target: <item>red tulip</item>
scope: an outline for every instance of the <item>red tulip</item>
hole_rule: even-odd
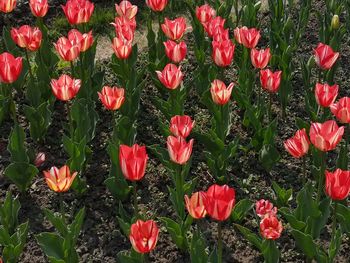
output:
[[[156,223],[152,220],[145,221],[139,220],[138,219],[135,223],[131,225],[130,234],[129,238],[133,248],[136,252],[144,254],[144,253],[148,253],[155,248],[158,238],[159,232],[159,228],[158,228]]]
[[[256,68],[260,69],[264,69],[267,65],[269,62],[271,58],[270,48],[258,50],[254,48],[251,50],[250,56],[251,54],[251,59],[252,65]]]
[[[18,78],[21,73],[22,69],[22,57],[15,58],[13,55],[7,52],[3,52],[5,53],[0,54],[0,82],[6,83],[9,84],[15,82]]]
[[[102,93],[98,92],[98,95],[105,108],[109,110],[118,110],[123,104],[125,100],[124,92],[123,88],[104,86],[101,92]]]
[[[277,207],[274,207],[272,203],[271,202],[267,200],[262,199],[258,201],[257,201],[255,206],[256,210],[256,214],[261,218],[264,218],[270,216],[270,215],[275,216],[276,216],[277,212]]]
[[[24,25],[19,28],[12,28],[11,31],[11,36],[13,40],[19,47],[28,49],[28,50],[32,51],[36,51],[40,47],[42,39],[42,34],[39,28],[35,27],[33,27],[33,28],[28,25]]]
[[[69,76],[64,74],[60,76],[58,80],[53,79],[52,81],[51,79],[51,86],[53,93],[57,99],[64,101],[67,101],[75,97],[79,90],[81,85],[81,80],[77,79],[73,79]]]
[[[350,123],[350,97],[343,97],[336,103],[331,105],[330,108],[334,116],[336,116],[339,121],[343,123]]]
[[[68,35],[68,39],[69,39],[71,43],[73,43],[77,44],[80,48],[80,52],[84,52],[89,49],[92,45],[93,44],[93,40],[92,31],[83,34],[81,33],[77,30],[75,29],[73,29],[69,31]]]
[[[332,104],[333,104],[336,99],[336,98],[338,95],[339,86],[337,85],[335,85],[331,86],[327,84],[323,84],[317,83],[316,85],[315,92],[315,96],[317,104],[323,107],[328,107]]]
[[[223,105],[227,103],[230,99],[231,95],[234,85],[234,83],[231,83],[227,88],[225,84],[225,83],[220,80],[216,79],[211,83],[211,87],[210,91],[214,102],[215,103],[219,105]]]
[[[335,149],[337,145],[340,141],[341,140],[344,133],[344,127],[338,127],[337,123],[332,120],[330,120],[323,123],[312,123],[311,126],[309,136],[310,134],[310,139],[313,145],[318,149],[325,152],[326,151],[330,151]]]
[[[192,121],[191,117],[186,115],[183,116],[177,115],[173,117],[172,116],[170,123],[170,129],[171,133],[177,137],[181,136],[181,137],[185,138],[188,137],[192,130],[195,124],[195,121]]]
[[[180,40],[183,36],[187,28],[186,23],[186,21],[184,17],[180,17],[173,20],[167,19],[166,17],[164,22],[161,26],[161,28],[164,33],[169,39],[174,40]]]
[[[89,21],[94,10],[94,4],[87,0],[67,0],[66,4],[64,7],[62,4],[62,8],[69,23],[72,25],[80,24],[89,22]]]
[[[138,7],[136,5],[132,5],[129,1],[124,0],[122,1],[121,1],[119,5],[117,4],[115,4],[115,8],[117,13],[119,16],[128,18],[129,20],[134,19],[138,11]]]
[[[46,181],[46,182],[50,189],[56,192],[64,192],[68,191],[72,184],[78,172],[74,172],[72,175],[68,166],[66,165],[60,168],[54,167],[53,167],[48,171],[43,171]]]
[[[213,33],[213,41],[220,42],[227,41],[225,40],[230,40],[229,35],[229,29],[225,29],[222,27],[216,27],[216,28]]]
[[[192,217],[196,219],[200,219],[205,217],[207,213],[205,209],[204,202],[204,200],[205,192],[200,191],[200,192],[194,192],[190,198],[186,195],[185,194],[185,199],[186,207],[189,213]]]
[[[45,153],[41,152],[39,152],[36,156],[35,161],[34,159],[34,164],[36,167],[40,167],[45,162],[46,158],[46,157]]]
[[[16,0],[0,0],[0,11],[5,13],[9,13],[13,11],[13,10],[16,6]]]
[[[136,21],[135,19],[131,19],[131,20],[126,17],[116,17],[115,19],[115,23],[110,23],[115,26],[115,29],[116,35],[118,38],[122,38],[129,41],[133,41],[136,28]]]
[[[176,163],[182,165],[186,163],[189,159],[191,156],[193,145],[194,140],[192,139],[187,143],[185,139],[182,137],[168,136],[167,141],[167,147],[169,154],[171,160]]]
[[[120,145],[119,150],[119,159],[120,167],[125,178],[131,181],[137,181],[141,180],[144,176],[146,168],[148,157],[145,146],[139,146],[138,144],[134,144],[134,145],[130,147],[126,145]]]
[[[223,18],[219,16],[216,17],[210,20],[207,24],[203,24],[204,28],[207,33],[209,37],[213,37],[213,36],[217,30],[218,27],[224,28],[224,25],[226,20]]]
[[[158,71],[156,71],[158,78],[165,87],[169,89],[175,89],[181,84],[183,77],[183,72],[182,74],[180,65],[178,68],[176,65],[172,64],[167,64],[163,70],[162,72]]]
[[[310,141],[309,140],[305,129],[302,129],[297,131],[293,137],[285,141],[284,144],[285,149],[294,157],[296,158],[300,158],[304,156],[308,152],[309,148]]]
[[[127,59],[130,55],[132,51],[132,41],[129,41],[121,37],[115,37],[113,40],[112,47],[116,56],[120,59]]]
[[[75,40],[72,41],[65,37],[62,37],[58,39],[57,43],[54,43],[55,48],[57,52],[63,60],[68,61],[72,61],[79,57],[81,47],[80,44],[80,43],[75,42]]]
[[[48,1],[46,0],[30,0],[29,4],[32,14],[37,17],[44,17],[47,13],[49,7],[48,5]]]
[[[260,223],[260,232],[263,238],[267,239],[271,239],[274,240],[279,238],[283,230],[282,222],[278,220],[277,216],[271,215],[270,216],[263,218],[261,222]]]
[[[339,56],[339,54],[338,52],[334,52],[332,48],[329,46],[325,44],[321,43],[319,43],[317,47],[314,51],[315,59],[316,63],[321,69],[326,70],[332,68]]]
[[[229,66],[232,62],[234,54],[235,46],[232,42],[231,40],[224,40],[226,41],[219,42],[213,41],[212,44],[212,58],[215,64],[220,67],[224,67]]]
[[[185,42],[183,41],[182,41],[179,43],[177,43],[171,40],[167,40],[169,41],[164,42],[165,50],[165,52],[167,56],[172,62],[176,63],[180,63],[186,56],[187,50],[187,46]]]
[[[168,0],[146,0],[146,3],[148,7],[152,9],[152,10],[156,12],[160,12],[164,10],[168,3]]]
[[[239,44],[243,44],[245,47],[250,49],[255,48],[259,41],[261,36],[260,33],[260,31],[255,28],[248,28],[244,26],[244,27],[239,28],[237,27],[234,31],[234,35],[236,40]]]
[[[342,200],[346,199],[349,195],[350,191],[350,171],[344,171],[340,169],[337,169],[334,173],[327,171],[325,172],[326,178],[326,183],[325,188],[327,195],[333,199],[334,200]]]
[[[196,7],[196,16],[199,21],[203,24],[205,24],[207,23],[216,16],[216,11],[210,5],[206,4],[203,5],[199,7]]]
[[[235,190],[226,185],[220,186],[215,184],[210,186],[204,196],[204,205],[207,212],[213,219],[221,221],[228,219],[231,214],[233,208],[235,204]]]
[[[267,90],[268,92],[275,93],[279,90],[281,79],[282,71],[279,71],[273,72],[269,69],[264,69],[266,70],[260,70],[260,81],[263,89]]]

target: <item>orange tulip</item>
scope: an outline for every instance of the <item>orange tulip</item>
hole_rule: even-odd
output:
[[[123,88],[104,86],[101,92],[102,93],[98,92],[98,95],[105,108],[109,110],[118,110],[123,104],[125,100],[124,92],[125,92]]]
[[[68,191],[72,184],[77,174],[77,171],[72,174],[68,166],[66,165],[59,169],[56,167],[52,167],[49,171],[45,171],[43,172],[48,186],[52,190],[56,192],[64,192]]]
[[[30,2],[29,3],[32,14],[37,17],[43,17],[47,14],[49,6],[48,5],[48,1],[46,0],[30,0]]]
[[[200,192],[194,192],[190,198],[186,195],[185,194],[185,199],[186,207],[189,213],[193,218],[198,219],[203,218],[206,216],[207,212],[206,212],[203,199],[204,199],[205,192],[200,191]]]

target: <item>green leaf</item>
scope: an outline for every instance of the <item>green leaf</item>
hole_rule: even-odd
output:
[[[350,207],[344,206],[343,204],[339,203],[337,205],[337,220],[340,224],[343,232],[350,234]]]
[[[169,218],[163,217],[159,219],[164,223],[167,230],[172,238],[173,242],[177,245],[178,248],[182,249],[186,249],[186,238],[183,234],[182,230],[181,225]]]
[[[14,183],[15,183],[21,192],[25,192],[27,188],[29,188],[30,185],[33,179],[38,173],[38,169],[34,166],[30,164],[23,162],[22,163],[18,162],[17,163],[13,163],[11,164],[5,169],[4,174],[7,177]]]
[[[21,162],[25,163],[29,162],[29,159],[26,152],[25,143],[25,134],[23,128],[16,123],[15,123],[14,127],[12,131],[9,139],[8,150],[11,154],[11,162]]]
[[[275,164],[279,161],[280,157],[280,155],[278,151],[275,147],[274,145],[269,144],[267,145],[263,145],[263,146],[259,154],[259,159],[263,166],[267,171],[270,171]]]
[[[289,201],[292,199],[292,191],[294,190],[290,189],[286,190],[280,187],[277,183],[273,181],[272,184],[273,189],[277,197],[276,203],[277,201],[277,206],[280,207],[287,206]]]
[[[297,245],[309,259],[313,259],[317,254],[317,244],[315,244],[313,240],[311,235],[305,234],[298,230],[294,229],[292,230],[291,231],[291,235],[292,234],[295,240]]]
[[[205,241],[201,235],[200,231],[199,230],[195,230],[193,234],[190,245],[190,254],[191,262],[194,263],[207,263],[208,259],[208,256],[206,250],[206,246]]]
[[[118,222],[120,227],[122,231],[126,237],[129,237],[131,224],[123,219],[124,218],[118,217],[117,218]]]
[[[122,251],[117,254],[118,262],[123,263],[143,263],[143,255],[139,254],[135,252],[134,253],[127,251]]]
[[[67,236],[68,232],[66,225],[64,221],[64,220],[61,215],[56,216],[53,212],[48,209],[45,209],[43,210],[46,217],[51,223],[58,231],[63,237]]]
[[[238,224],[234,224],[234,225],[247,240],[261,251],[262,251],[263,246],[262,245],[262,240],[254,233],[245,227],[242,226]]]
[[[329,258],[329,262],[333,262],[338,252],[342,242],[342,234],[340,229],[337,229],[335,235],[332,239],[330,244],[328,254]]]
[[[235,206],[231,214],[231,220],[236,223],[237,223],[241,222],[249,211],[253,206],[253,202],[247,199],[242,199],[244,200],[240,200]]]
[[[70,226],[69,225],[69,229],[73,243],[72,245],[75,246],[76,242],[78,238],[84,221],[85,213],[85,207],[81,209],[80,209],[76,216],[75,216],[74,220]]]
[[[306,223],[298,220],[294,215],[290,213],[288,209],[285,207],[283,207],[278,210],[284,217],[285,217],[292,228],[297,230],[301,231],[306,227]]]
[[[169,154],[166,148],[164,148],[158,145],[153,145],[146,148],[150,149],[151,153],[155,155],[160,162],[166,167],[172,169],[173,165],[173,164],[170,159]]]
[[[36,238],[39,244],[46,255],[52,263],[65,263],[64,239],[59,235],[55,233],[49,233],[45,232],[40,234],[36,235]]]
[[[262,243],[262,251],[261,251],[264,257],[266,263],[278,263],[279,261],[280,256],[280,252],[278,249],[274,240],[264,240]]]
[[[4,202],[2,206],[0,208],[0,222],[1,224],[7,232],[11,235],[13,234],[18,224],[18,213],[21,206],[19,201],[17,197],[13,199],[12,192],[8,191]]]

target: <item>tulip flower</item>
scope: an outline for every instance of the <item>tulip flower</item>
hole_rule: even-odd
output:
[[[220,80],[216,79],[211,84],[210,93],[211,91],[212,98],[214,102],[215,103],[219,105],[223,105],[227,103],[230,100],[232,91],[234,86],[234,83],[229,84],[229,85],[230,86],[226,87],[225,83]]]
[[[196,7],[196,16],[199,21],[203,24],[205,24],[207,23],[216,16],[216,11],[210,5],[206,4],[203,5],[199,7]]]
[[[156,12],[160,12],[164,10],[168,3],[168,0],[146,0],[146,3],[148,7],[152,9],[152,10]]]
[[[127,59],[130,55],[132,51],[132,41],[129,41],[121,37],[115,37],[113,40],[112,47],[117,58],[122,59]]]
[[[230,40],[229,33],[229,29],[224,29],[224,28],[219,26],[218,28],[217,26],[213,32],[213,41],[218,42],[222,42],[228,40]]]
[[[167,56],[172,62],[176,63],[180,63],[186,56],[187,50],[187,46],[185,42],[183,41],[179,43],[177,43],[171,40],[167,40],[169,41],[164,42],[165,50],[165,52]]]
[[[325,44],[321,43],[319,43],[317,47],[314,51],[314,54],[316,63],[321,69],[326,70],[332,68],[339,56],[339,54],[338,52],[334,52],[332,48],[329,46]]]
[[[334,150],[342,138],[342,137],[344,133],[344,127],[338,127],[337,123],[333,120],[330,120],[323,123],[312,123],[310,129],[309,136],[310,134],[310,139],[313,145],[319,150],[324,152]]]
[[[11,37],[13,40],[19,47],[24,48],[31,51],[36,51],[40,47],[42,39],[42,33],[39,28],[35,27],[33,27],[33,28],[28,25],[24,25],[19,28],[12,28],[11,31]]]
[[[9,13],[13,11],[13,10],[16,6],[16,0],[0,0],[0,11],[4,13]]]
[[[39,152],[36,156],[35,161],[34,159],[34,164],[36,167],[40,167],[45,162],[46,158],[46,157],[45,153],[41,152]]]
[[[309,140],[305,129],[302,129],[297,131],[293,137],[285,141],[284,144],[285,149],[294,157],[296,158],[300,158],[304,156],[308,152],[309,148],[310,141]]]
[[[126,145],[120,145],[119,150],[119,159],[120,167],[125,178],[131,181],[137,181],[141,180],[144,176],[146,168],[148,157],[145,146],[139,146],[138,144],[134,144],[134,145],[130,147]]]
[[[234,31],[234,35],[236,40],[239,44],[243,44],[245,47],[250,49],[255,48],[259,41],[261,36],[260,33],[260,31],[255,28],[248,28],[246,26],[239,28],[237,27]]]
[[[331,105],[330,107],[331,111],[336,118],[342,123],[350,123],[350,97],[343,97],[336,103]]]
[[[186,195],[185,196],[185,201],[186,207],[189,213],[192,217],[196,219],[200,219],[205,217],[207,213],[205,209],[204,203],[203,199],[204,201],[205,192],[200,191],[200,192],[194,192],[190,198]]]
[[[263,218],[261,222],[260,223],[260,232],[263,238],[268,239],[274,240],[279,238],[283,230],[282,222],[278,220],[277,216],[271,215],[270,216]]]
[[[193,144],[194,140],[192,139],[188,142],[182,137],[168,136],[167,141],[167,147],[169,154],[171,160],[175,163],[182,165],[186,163],[190,158],[192,153]]]
[[[218,27],[224,28],[224,25],[226,20],[223,18],[219,16],[217,16],[209,21],[208,23],[203,25],[205,30],[207,33],[209,37],[213,37],[214,33],[216,32]]]
[[[235,46],[232,42],[231,40],[224,40],[226,41],[219,42],[213,41],[212,44],[212,58],[215,64],[220,67],[224,67],[229,66],[232,62],[234,54]]]
[[[5,53],[0,54],[0,82],[8,84],[10,84],[16,81],[20,75],[22,70],[22,57],[15,58],[13,55],[7,52],[3,52]]]
[[[89,22],[89,21],[94,10],[94,4],[87,0],[68,0],[65,6],[61,6],[69,23],[72,25],[75,25]]]
[[[170,129],[171,133],[177,137],[181,136],[181,137],[185,138],[188,137],[192,130],[195,124],[195,121],[192,121],[191,117],[186,115],[183,116],[177,115],[173,117],[172,116],[170,123]]]
[[[317,83],[316,85],[315,92],[315,96],[317,104],[323,107],[328,107],[332,104],[333,104],[336,99],[336,98],[338,95],[339,86],[337,85],[335,85],[331,86],[327,84],[323,84]]]
[[[260,70],[260,80],[262,88],[266,90],[271,93],[275,93],[279,90],[281,79],[282,71],[279,71],[273,72],[269,69],[264,69],[266,70]]]
[[[235,190],[226,185],[222,185],[222,186],[214,184],[214,185],[210,186],[204,196],[204,205],[208,215],[214,219],[219,221],[223,221],[229,218],[230,215],[235,204]]]
[[[334,200],[342,200],[346,199],[349,195],[350,191],[350,171],[344,171],[340,169],[337,169],[334,173],[327,171],[325,172],[326,180],[325,189],[328,196]]]
[[[56,192],[64,192],[68,191],[72,184],[78,172],[74,172],[72,175],[68,166],[66,165],[60,168],[54,167],[53,167],[48,171],[43,171],[46,181],[46,182],[50,189]]]
[[[256,210],[256,214],[261,218],[264,218],[270,216],[270,215],[275,216],[276,216],[277,212],[277,207],[274,207],[272,203],[271,202],[267,200],[262,199],[258,201],[257,201],[255,206]]]
[[[68,39],[69,39],[71,43],[74,43],[80,46],[80,52],[84,52],[89,49],[92,45],[93,44],[93,40],[92,31],[83,34],[78,31],[79,30],[73,29],[69,31],[68,35]]]
[[[57,52],[63,60],[68,61],[72,61],[76,59],[80,55],[80,51],[81,47],[80,43],[75,42],[75,38],[74,40],[71,40],[65,37],[62,37],[58,39],[57,43],[54,43],[55,48]]]
[[[118,110],[123,104],[125,100],[124,92],[123,88],[104,86],[101,92],[98,92],[98,95],[105,108],[109,110]]]
[[[167,88],[173,90],[177,88],[181,83],[183,78],[183,74],[181,71],[181,66],[177,67],[176,65],[169,63],[171,64],[167,64],[163,70],[164,71],[156,71],[158,78],[163,85]]]
[[[119,3],[119,5],[115,3],[115,7],[117,14],[121,17],[125,17],[129,19],[129,20],[134,19],[138,11],[138,7],[136,5],[132,5],[129,1],[124,0]]]
[[[256,68],[260,69],[264,69],[267,65],[269,62],[271,58],[270,48],[258,50],[254,48],[252,50],[251,48],[251,53],[250,53],[252,65]]]
[[[136,28],[136,20],[134,19],[131,20],[126,17],[116,17],[114,23],[110,23],[115,27],[116,36],[119,38],[122,38],[129,41],[133,41]]]
[[[148,253],[154,249],[158,240],[159,230],[156,223],[152,220],[145,221],[139,220],[138,220],[133,224],[131,225],[130,234],[129,238],[133,248],[136,252],[141,253],[141,254]]]
[[[30,0],[29,4],[32,14],[36,17],[43,17],[47,14],[49,6],[48,5],[48,0]]]
[[[69,76],[64,74],[60,76],[58,80],[55,79],[51,80],[51,86],[53,93],[57,99],[64,101],[67,101],[75,97],[79,90],[81,85],[81,80],[77,79],[73,79]]]
[[[161,28],[165,35],[170,39],[175,41],[180,40],[183,36],[185,32],[187,27],[186,25],[186,21],[184,17],[180,17],[173,20],[166,18],[163,24],[161,24]]]

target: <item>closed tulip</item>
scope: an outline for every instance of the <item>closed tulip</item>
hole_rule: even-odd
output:
[[[48,171],[43,171],[46,181],[46,182],[50,189],[56,192],[65,192],[69,190],[78,172],[74,172],[72,175],[68,166],[66,165],[60,168],[54,167],[53,167]]]
[[[148,7],[152,9],[152,10],[156,12],[160,12],[164,10],[168,3],[168,0],[146,0],[146,3]]]
[[[260,218],[263,218],[272,215],[276,216],[277,212],[277,207],[274,207],[274,206],[271,202],[267,200],[262,199],[258,201],[257,201],[255,205],[256,213]]]
[[[11,31],[11,36],[13,40],[19,47],[24,48],[25,48],[30,51],[36,51],[40,47],[42,39],[42,33],[39,28],[35,27],[33,27],[33,28],[28,25],[24,25],[19,28],[12,28]]]
[[[130,55],[132,51],[132,41],[129,41],[125,39],[122,37],[115,37],[113,40],[112,47],[117,58],[122,59],[127,59]]]
[[[321,69],[326,70],[332,68],[339,56],[339,54],[338,52],[334,52],[332,48],[329,46],[325,44],[321,43],[319,43],[317,47],[314,51],[314,54],[316,63]]]
[[[350,191],[350,171],[346,171],[339,169],[337,169],[334,173],[327,171],[325,173],[326,177],[326,181],[325,188],[327,195],[334,200],[342,200],[346,199],[349,195]]]
[[[227,103],[230,100],[232,91],[234,86],[234,83],[229,84],[229,85],[230,86],[226,87],[225,83],[220,80],[216,79],[211,83],[211,87],[210,90],[212,98],[214,102],[215,103],[219,105],[223,105]]]
[[[252,65],[256,68],[260,69],[264,69],[268,64],[271,58],[270,48],[258,50],[254,48],[252,50],[251,48],[251,53],[250,53]]]
[[[266,70],[260,70],[260,80],[262,88],[266,90],[271,93],[275,93],[278,92],[280,85],[282,73],[282,71],[279,71],[273,72],[269,69],[264,69]]]
[[[164,71],[156,71],[158,78],[165,87],[172,90],[177,88],[181,83],[183,79],[183,74],[181,71],[181,67],[177,67],[176,65],[172,64],[167,64],[163,70]]]
[[[131,20],[126,17],[116,17],[114,23],[110,23],[115,27],[116,36],[119,38],[122,38],[128,41],[133,41],[135,33],[136,27],[136,21],[135,19],[131,19]]]
[[[185,138],[188,137],[192,130],[195,124],[195,121],[192,120],[190,116],[184,115],[185,116],[176,115],[171,118],[170,125],[170,129],[171,133],[177,137],[181,136],[181,137]]]
[[[207,213],[205,209],[204,202],[204,200],[205,192],[200,191],[200,192],[194,192],[190,198],[186,195],[185,196],[185,202],[188,212],[192,217],[196,219],[200,219],[205,217]]]
[[[173,20],[167,19],[166,17],[164,22],[161,26],[161,28],[165,35],[170,39],[175,41],[180,40],[183,36],[187,28],[186,23],[186,21],[184,17],[180,17]]]
[[[57,99],[64,101],[66,101],[70,100],[75,97],[79,90],[81,86],[81,80],[77,79],[73,79],[69,76],[64,74],[60,76],[58,80],[55,79],[51,80],[51,86],[53,93]]]
[[[302,129],[297,131],[293,137],[285,141],[284,144],[285,149],[294,157],[296,158],[300,158],[304,156],[308,152],[309,148],[310,141],[309,140],[305,129]]]
[[[259,30],[255,28],[248,28],[245,26],[240,28],[237,27],[234,31],[234,35],[236,40],[239,44],[243,44],[245,47],[250,49],[255,48],[259,41],[261,36]]]
[[[209,21],[208,23],[203,25],[205,30],[207,33],[209,37],[213,37],[213,36],[217,30],[218,27],[224,28],[224,25],[226,20],[223,18],[219,16],[217,16]]]
[[[46,156],[44,152],[39,152],[36,156],[35,161],[34,159],[34,164],[37,168],[38,167],[42,166],[46,159]]]
[[[48,5],[48,0],[30,0],[29,4],[32,14],[37,17],[43,17],[47,14],[49,6]]]
[[[68,35],[68,39],[69,39],[71,43],[74,43],[80,46],[80,52],[84,52],[89,49],[92,45],[93,44],[93,40],[92,31],[83,34],[77,30],[75,29],[73,29],[69,31]]]
[[[167,56],[172,62],[176,63],[180,63],[186,57],[187,51],[187,46],[185,42],[183,41],[182,41],[179,43],[177,43],[171,40],[167,40],[169,41],[164,42],[165,50],[165,52]]]
[[[235,190],[226,185],[222,185],[222,186],[214,184],[214,185],[210,186],[204,196],[204,205],[207,212],[209,216],[216,220],[221,221],[228,219],[232,211],[235,204]]]
[[[203,5],[198,7],[196,7],[196,16],[199,21],[203,24],[205,24],[207,23],[216,16],[216,11],[210,5],[206,4]]]
[[[333,104],[336,99],[336,98],[338,95],[339,86],[337,85],[333,85],[331,86],[327,84],[323,84],[317,83],[315,89],[315,96],[317,104],[323,107],[328,107],[332,104]]]
[[[213,41],[212,44],[212,58],[215,64],[220,67],[225,67],[229,66],[232,62],[234,54],[235,46],[232,42],[231,40],[226,40],[221,42]]]
[[[141,253],[141,254],[148,253],[154,249],[157,243],[159,232],[159,228],[158,228],[156,223],[152,220],[145,221],[139,220],[138,220],[133,224],[131,225],[129,238],[133,248],[136,252]]]
[[[222,27],[216,27],[216,28],[213,33],[213,41],[220,42],[230,40],[229,33],[229,29],[225,29]]]
[[[0,54],[0,82],[8,84],[12,83],[16,81],[20,75],[22,70],[22,57],[18,57],[16,58],[11,54],[7,52],[3,52],[5,53]]]
[[[340,122],[345,123],[350,123],[350,97],[343,97],[336,103],[331,105],[330,107],[331,111],[333,114]]]
[[[134,144],[134,145],[130,147],[126,145],[120,145],[119,150],[119,159],[120,167],[125,178],[131,181],[137,181],[141,180],[144,176],[146,168],[148,157],[145,146],[139,146],[138,144]]]
[[[9,13],[13,11],[16,6],[16,0],[0,0],[0,11],[5,13]]]
[[[279,238],[280,237],[283,230],[282,222],[278,220],[277,216],[271,215],[270,216],[263,218],[261,222],[260,223],[260,231],[262,238],[274,240]]]
[[[55,48],[57,52],[63,60],[68,61],[72,61],[76,59],[77,59],[80,54],[80,50],[81,48],[80,43],[75,42],[75,40],[72,41],[65,37],[62,37],[58,39],[57,43],[54,43]]]
[[[132,19],[134,19],[137,14],[138,10],[138,8],[136,5],[132,5],[129,1],[124,0],[119,3],[119,5],[115,3],[115,8],[118,15],[122,17],[125,17],[131,20]]]
[[[123,88],[114,87],[104,86],[101,92],[98,92],[98,95],[105,108],[109,110],[118,110],[123,104],[125,100],[124,92]]]
[[[190,158],[192,153],[193,144],[194,140],[192,139],[188,142],[182,137],[168,136],[167,141],[167,147],[169,154],[171,160],[175,163],[182,165],[186,163]]]
[[[337,123],[334,120],[330,120],[323,123],[312,123],[310,129],[310,133],[309,133],[312,144],[319,150],[324,152],[334,150],[342,138],[342,137],[344,133],[344,127],[338,127]]]
[[[62,8],[68,21],[71,25],[75,25],[89,22],[89,21],[94,10],[94,4],[87,0],[68,0],[65,6],[62,5]]]

